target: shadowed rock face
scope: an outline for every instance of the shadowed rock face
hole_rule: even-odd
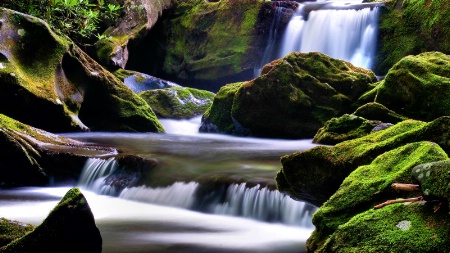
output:
[[[76,181],[81,173],[81,169],[87,158],[91,156],[114,154],[117,152],[113,149],[94,147],[86,147],[84,143],[56,135],[21,123],[6,116],[0,114],[0,185],[5,186],[30,185],[45,185],[52,182]]]
[[[41,225],[37,226],[33,231],[1,248],[0,248],[1,253],[29,252],[50,253],[64,252],[75,253],[83,252],[90,253],[100,253],[102,250],[102,239],[99,231],[95,223],[94,217],[88,204],[85,198],[78,188],[74,188],[69,190],[57,206],[51,212]]]
[[[352,102],[357,100],[362,94],[371,88],[370,84],[376,81],[376,77],[371,71],[356,67],[347,62],[331,58],[321,53],[292,53],[281,59],[276,60],[264,66],[260,77],[247,82],[232,84],[222,87],[216,96],[210,110],[205,113],[203,120],[204,129],[214,129],[214,124],[219,132],[237,134],[241,133],[264,137],[287,138],[312,138],[320,127],[328,120],[344,113],[352,111]]]
[[[48,131],[57,132],[77,131],[90,129],[100,131],[120,131],[161,132],[163,129],[150,107],[130,90],[119,80],[93,60],[69,40],[55,35],[42,20],[5,9],[0,8],[1,25],[0,30],[0,112],[23,122]]]

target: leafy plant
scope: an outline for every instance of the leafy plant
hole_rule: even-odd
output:
[[[63,34],[67,35],[79,44],[84,44],[96,38],[100,29],[101,24],[114,21],[120,14],[121,6],[115,3],[105,3],[105,0],[25,0],[21,1],[13,0],[8,0],[5,2],[0,3],[0,6],[11,9],[44,19],[51,26],[56,30]]]

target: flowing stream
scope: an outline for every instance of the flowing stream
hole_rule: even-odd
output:
[[[285,154],[314,147],[310,140],[281,140],[231,137],[222,135],[198,133],[199,118],[184,121],[162,120],[167,134],[93,133],[65,134],[69,137],[98,145],[113,146],[125,153],[135,154],[157,161],[157,168],[153,171],[145,185],[117,190],[105,184],[105,179],[121,168],[114,159],[88,159],[77,186],[81,188],[90,205],[103,238],[103,252],[109,253],[122,252],[181,252],[304,252],[305,243],[314,228],[311,222],[311,215],[316,209],[306,203],[295,201],[275,190],[274,178],[281,165],[278,158]],[[0,214],[6,218],[37,224],[41,222],[71,186],[61,188],[20,188],[0,191]],[[227,183],[216,183],[222,180]]]

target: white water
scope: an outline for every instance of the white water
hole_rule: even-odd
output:
[[[216,196],[216,199],[210,199],[205,210],[209,213],[249,218],[264,221],[278,222],[289,225],[312,228],[311,216],[314,209],[305,203],[296,201],[276,190],[270,190],[266,188],[260,188],[259,185],[249,188],[245,183],[229,185],[225,195],[224,201],[219,201],[223,196]],[[199,184],[195,182],[183,183],[185,182],[176,182],[170,186],[153,188],[144,186],[125,188],[118,194],[119,198],[166,206],[195,210],[199,209],[194,203],[201,203],[205,202],[204,198],[210,198],[207,194],[203,196],[196,194]],[[87,190],[92,191],[98,194],[113,195],[117,195],[116,191],[110,186],[104,185],[104,181],[107,176],[114,174],[119,167],[114,159],[102,160],[103,159],[92,158],[87,161],[82,173],[79,185]]]
[[[265,223],[252,220],[225,216],[211,215],[180,209],[152,205],[99,195],[83,190],[84,194],[88,201],[103,239],[103,253],[127,252],[132,253],[156,252],[160,253],[187,252],[246,252],[250,253],[297,252],[305,247],[305,242],[311,233],[312,229]],[[21,188],[17,189],[0,191],[0,199],[6,199],[0,202],[0,216],[13,220],[17,220],[36,225],[40,224],[69,188]]]
[[[378,23],[378,15],[379,9],[376,4],[361,4],[361,1],[343,1],[318,1],[318,3],[305,3],[300,5],[295,14],[291,19],[285,31],[279,50],[278,58],[281,58],[291,52],[322,52],[332,57],[351,62],[357,66],[369,69],[372,67],[376,50]]]

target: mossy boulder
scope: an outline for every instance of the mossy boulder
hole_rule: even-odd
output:
[[[354,101],[370,88],[370,83],[375,82],[377,77],[371,71],[356,67],[347,62],[331,58],[321,53],[291,53],[285,57],[265,65],[262,70],[260,77],[239,85],[234,84],[230,90],[236,90],[232,102],[232,106],[215,106],[215,99],[208,115],[205,114],[204,120],[208,119],[210,123],[215,124],[220,132],[233,133],[234,129],[244,128],[253,136],[284,138],[312,138],[319,128],[328,120],[339,115],[352,111],[352,101]],[[221,121],[217,121],[211,115],[220,114]],[[227,101],[231,101],[232,92],[227,92]]]
[[[395,112],[410,118],[427,121],[430,121],[441,116],[446,116],[450,115],[450,56],[437,52],[429,52],[413,56],[408,56],[402,59],[391,68],[383,81],[377,86],[375,102],[382,104]]]
[[[341,142],[333,147],[325,146],[316,147],[307,151],[299,152],[281,157],[282,168],[277,175],[276,179],[278,189],[296,199],[307,201],[316,206],[320,206],[332,196],[337,190],[345,178],[359,166],[370,164],[377,156],[401,146],[414,142],[425,141],[430,141],[438,144],[445,152],[450,153],[450,148],[449,144],[450,134],[447,129],[450,125],[450,117],[441,117],[429,123],[411,120],[406,120],[399,123],[384,130],[373,132],[366,136],[357,139]]]
[[[450,232],[450,223],[449,215],[445,212],[434,213],[432,208],[422,204],[396,204],[376,210],[369,210],[360,214],[356,215],[346,223],[339,226],[337,230],[327,239],[323,246],[316,250],[308,249],[308,252],[361,252],[393,253],[414,252],[432,252],[443,253],[447,252],[450,245],[450,241],[448,236]]]
[[[450,201],[450,161],[448,160],[446,161],[441,161],[418,165],[412,169],[412,172],[417,181],[419,181],[420,187],[425,199],[430,200],[438,200],[447,205]]]
[[[148,32],[157,22],[164,11],[171,7],[174,1],[170,0],[121,0],[122,10],[123,13],[121,17],[115,25],[107,29],[102,35],[106,38],[101,38],[95,45],[97,59],[105,66],[112,68],[120,68],[124,69],[128,61],[128,43],[138,41],[144,37]]]
[[[0,52],[0,112],[27,124],[54,132],[64,132],[89,129],[100,131],[122,131],[161,132],[163,129],[150,107],[119,80],[93,60],[72,42],[53,33],[45,22],[36,18],[6,9],[0,7],[0,15],[2,20],[0,32],[0,45],[2,45]]]
[[[420,164],[444,160],[448,158],[447,154],[435,143],[423,141],[421,142],[410,143],[379,155],[370,164],[358,167],[343,181],[336,193],[332,195],[330,199],[323,204],[313,217],[313,222],[316,227],[316,231],[309,241],[308,246],[310,250],[314,251],[340,226],[347,223],[354,216],[372,209],[372,207],[389,199],[395,199],[399,197],[410,197],[417,196],[418,192],[409,192],[403,193],[397,192],[391,188],[391,184],[397,182],[414,183],[415,181],[411,172],[413,167]]]
[[[72,252],[100,253],[102,250],[102,239],[99,231],[95,223],[94,217],[88,204],[85,198],[78,188],[73,188],[67,192],[63,198],[51,212],[41,225],[37,226],[33,231],[1,248],[0,248],[1,253],[31,252],[42,253]]]
[[[353,114],[360,117],[370,120],[377,120],[386,123],[390,123],[394,124],[407,119],[407,117],[401,115],[389,109],[383,105],[375,102],[371,102],[358,107],[356,110]]]
[[[333,118],[326,122],[324,126],[320,128],[314,137],[313,143],[317,143],[329,145],[334,145],[343,141],[354,139],[365,136],[371,132],[376,126],[381,124],[381,121],[370,120],[350,114],[345,114],[337,118]]]
[[[161,118],[167,118],[184,119],[191,118],[195,116],[202,115],[211,105],[215,95],[211,92],[192,88],[178,87],[150,90],[139,93],[139,96],[145,100],[153,109],[156,115]]]
[[[23,124],[4,115],[0,114],[0,185],[5,186],[30,185],[45,185],[51,182],[57,183],[67,181],[77,181],[84,163],[89,156],[93,156],[109,154],[114,154],[116,151],[112,149],[95,147],[87,147],[84,143],[60,136]]]
[[[429,51],[439,51],[450,55],[450,6],[447,0],[404,0],[402,1],[386,1],[380,16],[379,33],[379,47],[377,61],[377,65],[375,72],[380,75],[384,75],[392,66],[405,56],[418,54]]]
[[[133,91],[133,92],[138,93],[148,90],[157,89],[161,89],[175,87],[180,87],[180,85],[170,81],[165,80],[139,72],[121,69],[116,70],[112,73],[117,77],[122,81],[123,81],[125,85]]]

